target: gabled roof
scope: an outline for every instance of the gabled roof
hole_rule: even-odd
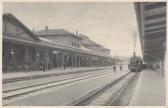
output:
[[[64,29],[45,29],[43,30],[42,30],[35,32],[37,35],[42,36],[73,36],[77,38],[81,39],[81,38],[68,31]]]
[[[3,20],[7,19],[13,21],[17,24],[28,34],[34,39],[39,40],[38,36],[35,35],[32,31],[27,28],[29,27],[27,27],[18,19],[12,14],[10,13],[4,13],[3,16]]]

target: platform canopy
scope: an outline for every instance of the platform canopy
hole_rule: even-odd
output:
[[[153,62],[160,61],[164,60],[166,48],[166,2],[136,2],[135,4],[134,2],[136,15],[137,18],[138,28],[141,44],[142,51],[143,55],[143,59],[144,61],[149,63]]]

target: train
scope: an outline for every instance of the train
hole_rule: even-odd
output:
[[[141,72],[143,69],[143,62],[142,58],[137,56],[134,56],[130,58],[130,63],[129,61],[128,69],[132,72]]]

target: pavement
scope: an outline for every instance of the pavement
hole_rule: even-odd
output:
[[[159,73],[159,72],[151,70],[143,70],[140,75],[138,80],[137,83],[136,87],[129,105],[132,106],[165,106],[166,104],[166,83],[165,78],[162,77]]]
[[[40,71],[36,71],[24,72],[11,72],[3,73],[3,77],[2,78],[3,80],[15,78],[26,77],[36,76],[40,75],[55,74],[55,73],[57,74],[62,73],[75,72],[88,71],[93,70],[104,69],[108,68],[106,69],[111,68],[113,67],[81,67],[79,68],[66,68],[65,70],[60,68],[56,69],[49,70],[44,72]]]

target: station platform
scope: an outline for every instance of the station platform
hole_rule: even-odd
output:
[[[109,67],[88,67],[72,68],[66,68],[65,70],[61,68],[54,69],[43,72],[42,70],[40,71],[36,71],[20,72],[11,72],[3,73],[2,76],[3,76],[2,78],[3,80],[15,78],[30,77],[42,75],[57,74],[59,75],[60,74],[72,73],[79,72],[91,71],[104,69],[108,69],[112,68],[111,66]]]
[[[167,78],[163,78],[159,71],[147,70],[143,70],[141,73],[137,82],[137,84],[134,91],[132,98],[129,104],[131,106],[165,106],[166,104],[166,81],[165,79]]]

